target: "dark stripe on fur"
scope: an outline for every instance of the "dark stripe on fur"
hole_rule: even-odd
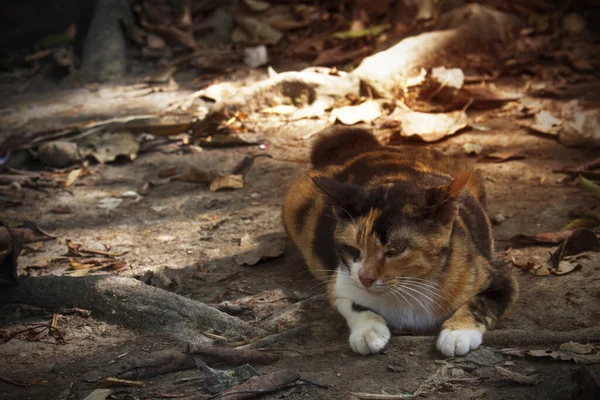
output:
[[[489,270],[490,275],[488,287],[477,295],[469,304],[469,308],[476,322],[489,325],[486,318],[491,319],[492,325],[503,315],[506,310],[512,303],[516,297],[517,291],[515,282],[512,276],[500,270],[496,267]]]
[[[295,227],[298,233],[302,231],[307,216],[310,211],[314,206],[315,202],[315,198],[309,198],[303,205],[298,208],[295,217]]]
[[[461,198],[461,205],[459,211],[459,215],[466,227],[475,246],[482,255],[489,260],[492,258],[492,246],[493,246],[491,234],[486,216],[480,205],[469,195],[463,195]]]
[[[336,221],[333,216],[332,205],[326,207],[319,216],[315,228],[315,234],[313,240],[313,251],[318,258],[320,259],[324,269],[328,270],[328,274],[333,274],[332,270],[334,270],[338,267],[339,261],[338,255],[335,251],[335,243],[333,239],[333,234],[335,229]]]

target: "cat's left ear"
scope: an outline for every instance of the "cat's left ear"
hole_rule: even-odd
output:
[[[459,206],[458,198],[467,185],[472,176],[472,172],[467,172],[461,174],[453,181],[448,184],[437,187],[431,188],[428,191],[428,197],[427,201],[433,212],[435,218],[440,220],[442,223],[447,224],[451,223],[457,215]]]
[[[363,194],[362,189],[360,186],[344,183],[330,178],[314,175],[313,174],[312,179],[315,184],[321,191],[327,195],[339,206],[347,212],[353,211],[360,202]]]

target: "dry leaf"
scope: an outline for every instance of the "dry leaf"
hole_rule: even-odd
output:
[[[516,245],[525,245],[548,244],[558,244],[562,242],[572,235],[573,231],[562,231],[558,232],[545,232],[532,235],[519,234],[512,237],[508,240],[511,244]]]
[[[568,352],[576,354],[583,355],[591,354],[593,350],[593,345],[592,347],[589,343],[584,345],[576,342],[570,341],[571,342],[564,343],[560,345],[559,350]]]
[[[469,143],[465,143],[463,146],[464,151],[468,154],[480,155],[481,154],[483,150],[483,146],[479,144]]]
[[[346,106],[334,109],[331,112],[332,119],[338,120],[345,125],[353,125],[360,122],[370,123],[381,116],[381,111],[379,103],[373,100],[368,100],[357,106]]]
[[[468,125],[468,119],[466,113],[462,111],[455,111],[450,113],[441,113],[433,114],[417,112],[409,112],[400,115],[401,131],[401,135],[405,137],[410,137],[415,136],[427,142],[436,141],[451,135],[464,128]]]
[[[541,383],[541,379],[539,375],[535,374],[536,375],[526,375],[509,370],[499,366],[495,366],[495,370],[506,380],[520,384],[527,385],[536,385]]]
[[[224,176],[219,176],[213,179],[210,184],[209,189],[213,192],[226,189],[240,189],[244,187],[244,180],[243,175],[226,175]]]
[[[564,121],[555,117],[549,111],[543,110],[535,115],[533,124],[528,127],[536,132],[551,135],[558,135],[560,128]]]
[[[282,237],[277,237],[268,241],[256,242],[249,238],[243,240],[246,245],[242,247],[243,253],[235,255],[232,259],[239,265],[254,265],[261,261],[278,257],[282,255],[285,249],[285,242]]]
[[[521,154],[521,150],[514,150],[512,151],[504,151],[494,152],[487,154],[487,157],[491,158],[495,160],[495,162],[502,162],[514,159],[520,159],[525,158],[525,156]]]
[[[69,173],[64,183],[64,187],[69,187],[73,185],[83,170],[79,168],[71,171]]]

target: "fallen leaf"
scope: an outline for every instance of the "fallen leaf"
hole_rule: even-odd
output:
[[[552,270],[553,273],[557,275],[562,275],[567,274],[577,269],[579,269],[583,266],[581,264],[574,262],[570,260],[564,260],[560,261],[556,269]]]
[[[108,396],[115,392],[111,389],[95,389],[87,396],[82,400],[106,400]]]
[[[204,378],[204,388],[214,394],[222,392],[243,383],[254,377],[261,375],[254,367],[247,363],[236,368],[224,370],[211,368],[207,363],[203,361],[204,357],[196,356],[194,358],[198,367],[202,371]]]
[[[98,207],[102,209],[108,210],[112,210],[116,208],[121,204],[123,200],[122,199],[114,198],[108,198],[104,199],[101,199],[98,204]]]
[[[93,135],[89,135],[78,141],[79,153],[82,157],[86,157],[90,156],[96,159],[98,162],[103,163],[114,161],[117,157],[124,157],[130,160],[134,160],[137,156],[140,147],[139,143],[136,139],[136,135],[130,132],[106,132]]]
[[[483,146],[479,144],[469,143],[465,143],[463,146],[464,151],[468,154],[479,155],[481,154],[483,150]]]
[[[593,350],[593,346],[589,344],[584,345],[576,342],[570,341],[571,342],[564,343],[560,345],[559,350],[568,352],[576,354],[583,355],[591,354]]]
[[[578,177],[579,185],[587,192],[593,196],[598,197],[600,197],[600,186],[580,175]]]
[[[507,240],[513,245],[522,245],[551,244],[558,244],[562,242],[568,238],[575,231],[561,231],[559,232],[545,232],[532,235],[519,234],[512,237]]]
[[[340,31],[333,34],[330,36],[333,38],[345,40],[355,39],[367,36],[378,36],[387,30],[391,28],[391,24],[384,24],[380,25],[376,25],[365,29]]]
[[[271,4],[267,2],[263,1],[255,0],[243,0],[243,1],[252,11],[257,12],[261,12],[265,11],[270,8]]]
[[[533,124],[529,125],[529,128],[534,131],[540,133],[552,135],[558,135],[560,128],[563,124],[563,120],[557,118],[548,111],[546,110],[542,110],[535,114],[534,120]]]
[[[170,168],[166,168],[159,171],[158,176],[160,178],[169,178],[177,175],[177,172],[178,168],[176,167],[168,167]]]
[[[223,176],[218,176],[211,181],[209,188],[213,192],[226,189],[240,189],[244,187],[244,180],[243,175],[227,175]]]
[[[56,214],[70,214],[71,212],[71,210],[69,206],[65,205],[58,205],[52,209],[52,212]]]
[[[527,355],[534,357],[550,357],[556,360],[569,361],[573,361],[578,364],[600,364],[600,353],[583,355],[564,351],[538,350],[531,350],[526,352]]]
[[[468,119],[465,111],[455,111],[450,113],[433,113],[433,114],[417,112],[408,112],[400,115],[401,131],[401,135],[405,137],[411,137],[415,136],[427,142],[431,142],[436,141],[451,135],[464,128],[468,125]]]
[[[348,51],[342,46],[340,46],[319,52],[317,58],[313,61],[313,65],[320,66],[331,66],[345,63],[361,58],[370,54],[373,52],[373,48],[369,46],[365,46],[355,50]]]
[[[148,34],[146,38],[146,42],[147,46],[151,49],[156,49],[161,50],[166,48],[166,43],[163,38],[157,35],[153,34]]]
[[[500,366],[496,366],[495,369],[502,378],[509,381],[524,385],[536,385],[541,383],[541,379],[539,375],[535,374],[536,375],[526,375],[509,370]]]
[[[222,392],[218,395],[228,400],[239,400],[251,398],[261,394],[269,393],[275,391],[292,383],[301,378],[296,370],[286,369],[263,375],[254,377],[242,384],[235,386],[228,390]]]
[[[270,240],[262,241],[257,243],[253,241],[245,246],[242,246],[243,253],[237,254],[233,256],[233,260],[239,265],[254,265],[261,261],[278,257],[282,255],[285,249],[285,243],[284,239],[280,237],[277,237]]]
[[[14,234],[23,236],[23,243],[27,243],[50,240],[54,239],[56,237],[38,227],[35,223],[30,221],[15,222],[3,220],[4,226],[9,226]],[[12,239],[10,233],[5,229],[0,229],[0,248],[7,248],[10,246]]]
[[[588,229],[577,229],[553,252],[550,258],[553,268],[557,270],[561,270],[561,262],[562,264],[562,271],[569,272],[575,269],[577,265],[569,260],[562,262],[565,257],[572,256],[588,251],[596,252],[600,251],[600,241],[594,232]]]
[[[472,107],[481,109],[498,107],[504,104],[504,103],[521,99],[524,95],[516,93],[507,93],[496,90],[489,87],[462,87],[453,102],[454,105],[463,107],[467,104]]]
[[[491,158],[495,160],[495,162],[502,162],[510,160],[519,159],[525,158],[525,156],[521,154],[521,150],[514,150],[512,151],[505,151],[493,152],[486,155],[489,158]]]
[[[69,172],[66,179],[64,183],[64,187],[69,187],[73,185],[80,175],[83,170],[79,168],[80,169],[75,169]]]
[[[561,229],[561,231],[581,229],[582,228],[586,228],[591,229],[600,226],[600,220],[596,218],[589,216],[577,218],[571,221]]]
[[[373,100],[368,100],[357,106],[346,106],[334,109],[331,112],[332,119],[337,120],[346,125],[353,125],[360,122],[370,123],[381,116],[381,111],[379,103]]]
[[[265,108],[261,110],[260,109],[260,113],[266,114],[281,115],[287,115],[292,114],[298,110],[295,106],[291,105],[287,105],[281,104],[282,105],[278,105],[271,107]]]

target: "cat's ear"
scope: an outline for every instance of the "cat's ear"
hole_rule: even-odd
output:
[[[467,186],[472,176],[471,172],[461,174],[453,181],[448,184],[428,189],[428,194],[427,203],[433,213],[433,217],[445,224],[451,223],[457,215],[459,206],[458,198],[462,192]]]
[[[364,192],[360,186],[344,183],[330,178],[314,175],[313,174],[312,180],[319,189],[328,196],[339,206],[347,212],[354,211],[359,204]]]

